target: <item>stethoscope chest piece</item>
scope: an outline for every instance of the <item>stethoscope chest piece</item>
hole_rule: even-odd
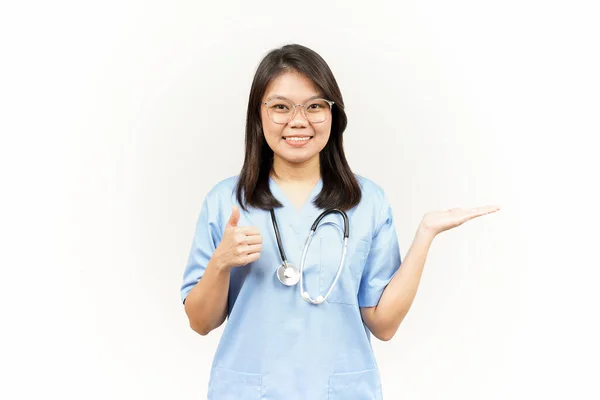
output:
[[[287,286],[293,286],[298,283],[300,278],[300,274],[298,268],[291,263],[287,263],[287,268],[285,263],[277,267],[277,277],[281,283]]]

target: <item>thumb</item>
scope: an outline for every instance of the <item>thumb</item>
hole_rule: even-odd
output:
[[[240,217],[240,212],[238,207],[234,205],[232,208],[232,213],[229,220],[227,224],[227,227],[236,227],[239,221]]]

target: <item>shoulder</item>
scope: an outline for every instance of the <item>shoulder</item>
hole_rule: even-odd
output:
[[[385,191],[378,183],[373,180],[358,174],[354,174],[358,181],[362,191],[362,197],[361,202],[373,202],[380,205],[387,200]]]
[[[238,180],[238,175],[234,175],[236,176],[231,176],[216,182],[211,188],[206,195],[206,201],[210,203],[213,202],[222,203],[227,200],[231,200],[235,198],[236,189]]]
[[[226,194],[230,192],[235,190],[238,180],[239,175],[234,175],[221,180],[215,183],[209,192],[209,194]]]
[[[372,238],[375,233],[379,231],[385,222],[391,220],[392,213],[391,206],[385,191],[380,184],[373,180],[357,174],[354,174],[358,181],[362,192],[361,200],[353,215],[354,219],[360,221],[354,225],[356,229],[368,229],[369,233],[364,234]]]

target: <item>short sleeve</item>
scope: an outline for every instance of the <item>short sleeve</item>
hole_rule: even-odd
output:
[[[216,248],[220,242],[222,235],[217,218],[218,216],[218,205],[206,198],[203,203],[196,225],[191,248],[183,277],[183,283],[180,290],[181,298],[183,304],[188,294],[201,278]]]
[[[391,206],[386,195],[383,192],[382,201],[382,205],[378,215],[372,240],[371,245],[363,271],[359,287],[358,300],[360,307],[372,307],[377,305],[385,288],[393,276],[399,268],[401,263],[401,258],[399,245]]]

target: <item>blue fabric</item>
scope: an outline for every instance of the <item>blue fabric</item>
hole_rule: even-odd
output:
[[[381,386],[377,364],[371,346],[370,333],[361,318],[360,307],[376,306],[385,287],[400,266],[401,258],[391,207],[383,190],[372,181],[357,175],[363,194],[360,204],[347,212],[350,224],[350,234],[344,269],[329,298],[321,305],[310,304],[301,298],[298,285],[289,288],[279,283],[275,272],[281,261],[269,212],[250,208],[248,212],[241,211],[239,226],[258,226],[261,232],[263,244],[260,260],[246,266],[232,268],[228,304],[228,319],[213,362],[207,399],[222,399],[348,400],[381,399]],[[236,202],[234,190],[238,177],[231,177],[216,184],[205,198],[198,220],[181,290],[182,301],[202,276],[209,260],[219,243],[233,206]],[[327,216],[322,220],[309,248],[304,271],[305,286],[313,299],[326,293],[337,272],[343,246],[342,228],[344,220],[336,213]],[[322,211],[311,204],[322,188],[322,180],[318,183],[302,208],[297,211],[274,180],[270,179],[270,187],[273,194],[284,206],[275,210],[284,249],[289,261],[299,267],[304,245],[312,223]]]

